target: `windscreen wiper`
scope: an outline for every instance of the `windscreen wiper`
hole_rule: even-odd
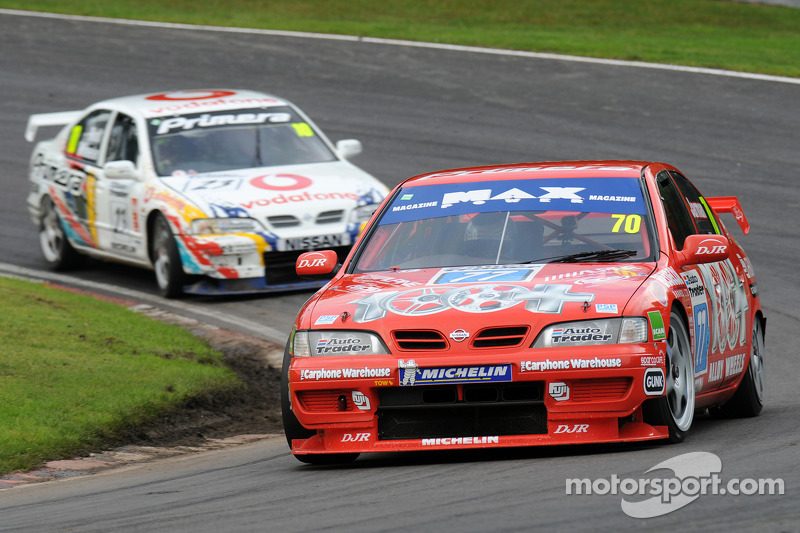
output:
[[[601,250],[583,252],[559,256],[544,258],[540,258],[524,262],[524,264],[539,263],[564,263],[579,262],[583,260],[608,261],[625,258],[638,254],[635,250],[613,249]]]

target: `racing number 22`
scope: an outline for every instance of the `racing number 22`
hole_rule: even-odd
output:
[[[641,225],[641,216],[637,214],[632,214],[628,215],[624,214],[612,214],[611,218],[615,220],[612,230],[613,233],[617,233],[624,229],[625,233],[634,234],[639,232]]]

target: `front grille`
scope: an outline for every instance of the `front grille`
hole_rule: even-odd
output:
[[[443,336],[440,332],[432,330],[396,330],[392,332],[393,338],[398,347],[403,350],[443,350],[447,348],[447,343]]]
[[[384,388],[379,391],[378,436],[380,440],[390,440],[463,436],[497,436],[547,433],[547,415],[543,400],[543,382],[529,382],[525,383],[510,383],[463,385],[459,396],[459,385],[435,387]]]
[[[292,251],[272,251],[264,253],[266,279],[268,284],[277,284],[294,282],[298,280],[295,269],[297,257],[301,254],[310,250],[296,250]],[[343,262],[350,250],[349,246],[327,248],[336,251],[337,255],[337,259],[339,263]]]
[[[612,401],[622,399],[627,395],[632,383],[632,378],[628,377],[619,377],[617,378],[600,378],[575,380],[570,383],[571,392],[570,395],[572,401],[577,402],[602,401]]]
[[[319,213],[316,219],[316,224],[324,224],[337,223],[341,221],[344,215],[344,210],[333,210]]]
[[[280,228],[291,227],[300,225],[300,220],[294,216],[290,215],[278,215],[267,217],[267,222],[272,226],[276,228]]]
[[[524,340],[529,330],[529,326],[507,326],[505,327],[493,327],[484,329],[479,331],[472,342],[472,347],[477,348],[502,347],[511,347],[520,345]]]
[[[298,400],[304,410],[314,412],[333,412],[350,411],[354,410],[353,404],[349,399],[349,395],[350,391],[340,390],[315,390],[311,391],[300,391],[297,395]]]

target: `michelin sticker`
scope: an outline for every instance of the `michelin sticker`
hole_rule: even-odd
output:
[[[398,364],[400,375],[400,386],[411,386],[445,384],[485,383],[492,382],[508,382],[512,380],[511,364],[440,367],[419,368],[413,360],[405,361],[399,359]]]

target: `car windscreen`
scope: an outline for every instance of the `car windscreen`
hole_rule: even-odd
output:
[[[159,176],[188,175],[238,169],[325,162],[336,160],[335,156],[314,130],[295,110],[288,106],[276,106],[267,108],[242,109],[181,115],[148,119],[148,126],[156,171]]]
[[[653,249],[651,245],[652,227],[648,207],[644,199],[640,180],[633,178],[589,178],[591,179],[515,180],[407,187],[400,190],[382,212],[375,228],[359,251],[354,272],[458,266],[558,262],[637,261],[652,260]]]

